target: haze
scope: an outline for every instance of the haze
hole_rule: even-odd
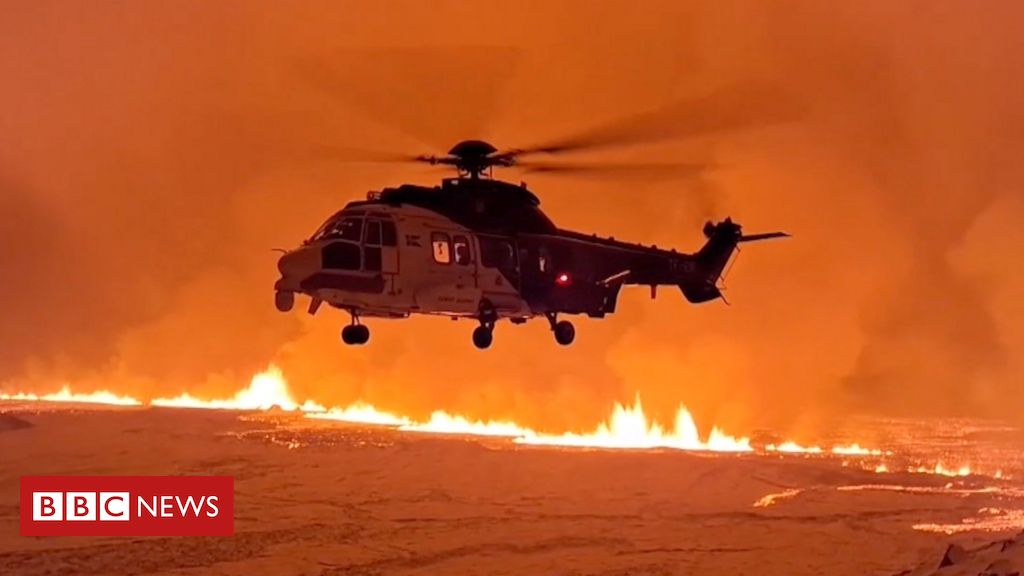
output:
[[[1014,2],[735,2],[679,7],[676,2],[403,3],[73,2],[9,2],[0,25],[0,380],[4,389],[105,388],[134,395],[231,394],[272,361],[280,364],[298,396],[339,404],[359,399],[417,416],[438,408],[557,430],[591,426],[617,401],[641,394],[647,408],[665,419],[684,401],[700,422],[742,432],[764,426],[806,434],[856,413],[1021,417],[1024,368],[1024,274],[1014,263],[1024,244],[1024,169],[1018,159],[1024,138],[1024,8]],[[353,150],[440,154],[461,138],[483,137],[501,147],[524,146],[730,86],[766,86],[794,114],[783,122],[586,156],[587,160],[713,161],[717,168],[697,179],[674,181],[525,176],[558,226],[690,251],[700,246],[703,220],[731,216],[752,232],[785,229],[794,239],[746,248],[727,279],[729,302],[692,307],[676,291],[662,290],[653,302],[645,289],[626,292],[612,318],[577,321],[578,342],[566,350],[553,344],[545,322],[498,326],[494,348],[481,353],[470,342],[471,323],[432,318],[375,322],[369,347],[342,346],[337,332],[348,319],[338,311],[278,313],[272,303],[276,256],[271,248],[294,246],[343,204],[382,186],[436,181],[446,173],[428,168],[339,161]]]

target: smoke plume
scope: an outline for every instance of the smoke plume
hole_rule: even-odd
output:
[[[666,419],[684,401],[701,421],[739,430],[768,426],[807,432],[854,412],[1020,417],[1024,275],[1012,262],[1024,242],[1023,170],[1016,157],[1024,140],[1024,94],[1016,84],[1024,65],[1024,14],[1017,3],[926,2],[837,4],[740,2],[703,7],[617,2],[472,5],[460,2],[341,5],[330,1],[265,6],[246,2],[106,3],[102,5],[45,1],[9,7],[0,25],[0,268],[0,380],[5,388],[103,387],[140,396],[231,393],[272,360],[280,364],[299,395],[334,404],[361,399],[416,416],[440,408],[552,429],[590,426],[615,401],[641,393],[647,407]],[[670,289],[651,302],[645,289],[626,292],[613,318],[577,321],[578,340],[570,350],[557,347],[543,322],[497,328],[495,346],[485,354],[471,347],[471,323],[428,318],[373,322],[369,347],[343,347],[337,337],[346,319],[340,312],[278,314],[272,307],[276,247],[293,247],[338,207],[384,185],[436,181],[443,173],[416,167],[344,162],[344,150],[440,153],[460,138],[485,137],[501,147],[527,146],[731,86],[757,83],[795,106],[799,115],[743,129],[710,130],[695,138],[592,153],[592,161],[713,161],[715,169],[695,180],[573,179],[539,175],[528,178],[548,215],[561,227],[689,250],[699,247],[701,222],[730,215],[752,232],[785,229],[795,238],[745,248],[726,281],[730,304],[690,305]],[[736,102],[710,102],[707,118],[723,117]]]

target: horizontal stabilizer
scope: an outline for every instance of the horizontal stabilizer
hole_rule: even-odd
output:
[[[783,232],[770,232],[766,233],[747,235],[742,235],[738,240],[738,242],[750,242],[791,236],[787,233]]]

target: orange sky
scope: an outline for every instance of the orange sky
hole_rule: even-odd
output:
[[[416,414],[440,407],[558,429],[594,423],[613,401],[641,392],[647,406],[665,416],[684,400],[703,424],[715,421],[738,431],[766,425],[807,430],[854,411],[1017,415],[1023,410],[1024,276],[1014,262],[1024,243],[1024,171],[1018,158],[1024,138],[1024,9],[1012,2],[880,2],[840,5],[811,2],[648,3],[622,2],[509,3],[425,2],[255,4],[181,1],[164,6],[138,2],[32,2],[7,6],[0,28],[0,233],[4,279],[0,289],[0,381],[7,387],[51,388],[54,377],[140,394],[231,392],[271,360],[279,362],[297,390],[329,403],[363,399]],[[372,345],[348,349],[337,338],[345,315],[326,309],[313,319],[273,310],[274,255],[269,248],[295,245],[342,204],[384,185],[434,181],[444,173],[418,168],[337,163],[331,155],[355,147],[414,153],[442,152],[458,139],[483,136],[501,147],[526,145],[730,85],[767,84],[800,115],[788,124],[587,156],[591,159],[713,160],[721,167],[696,182],[663,182],[529,177],[547,213],[561,226],[685,249],[698,247],[702,221],[731,215],[751,231],[787,229],[793,240],[746,248],[728,280],[730,302],[693,307],[668,289],[653,303],[642,288],[623,294],[619,313],[602,321],[579,319],[577,343],[565,350],[554,344],[544,322],[497,328],[495,346],[485,354],[471,348],[471,323],[432,319],[372,322]]]

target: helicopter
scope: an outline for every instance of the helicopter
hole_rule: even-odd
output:
[[[747,235],[731,218],[704,224],[705,245],[691,254],[560,229],[541,211],[539,199],[523,184],[515,184],[492,177],[494,168],[520,167],[539,172],[571,171],[580,167],[529,162],[529,155],[556,153],[580,147],[576,142],[501,151],[483,140],[464,140],[443,156],[419,155],[400,159],[455,168],[457,175],[433,186],[407,184],[368,193],[365,200],[353,201],[331,216],[299,247],[284,252],[276,264],[281,275],[275,284],[275,307],[282,312],[292,311],[297,293],[310,296],[308,312],[314,315],[323,303],[348,312],[352,321],[341,330],[342,342],[353,345],[367,344],[371,335],[364,318],[405,318],[416,313],[471,319],[478,324],[472,333],[472,343],[481,350],[491,346],[496,324],[504,318],[517,325],[537,317],[546,317],[556,342],[564,346],[575,341],[575,326],[563,316],[584,314],[597,319],[615,312],[620,289],[628,285],[650,286],[653,298],[659,285],[676,286],[688,302],[696,304],[722,298],[719,281],[738,244],[787,236],[783,231]],[[682,170],[701,170],[701,165],[679,165]]]

